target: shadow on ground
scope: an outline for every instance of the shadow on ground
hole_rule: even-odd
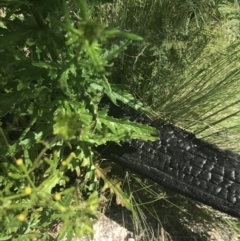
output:
[[[229,241],[238,240],[239,237],[235,238],[233,232],[225,227],[224,236],[220,235],[216,228],[220,227],[220,220],[225,217],[225,214],[220,213],[182,196],[163,189],[158,186],[153,186],[160,192],[167,192],[167,201],[163,199],[147,205],[142,205],[141,209],[137,208],[133,214],[125,208],[118,205],[113,200],[111,205],[106,210],[105,215],[127,229],[128,231],[133,233],[135,241]],[[140,200],[145,203],[150,203],[153,197],[145,195],[147,194],[145,193],[138,194],[135,200]]]

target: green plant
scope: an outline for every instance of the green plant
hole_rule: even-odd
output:
[[[106,107],[99,108],[99,104],[103,96],[107,95],[113,103],[121,102],[128,103],[136,109],[141,109],[141,102],[132,102],[133,96],[117,87],[109,84],[107,77],[110,71],[110,65],[114,58],[118,55],[134,40],[141,40],[141,38],[131,33],[108,29],[91,17],[92,6],[83,1],[66,1],[58,0],[53,2],[37,1],[1,1],[0,8],[2,13],[0,19],[0,100],[0,144],[0,212],[1,240],[28,240],[37,239],[50,240],[49,226],[62,225],[56,240],[61,240],[65,235],[69,241],[74,236],[92,235],[92,224],[96,218],[100,191],[98,178],[102,178],[105,184],[103,190],[107,189],[117,194],[119,198],[119,203],[131,209],[131,204],[119,186],[114,186],[114,180],[107,177],[107,169],[101,169],[93,156],[93,148],[109,141],[119,142],[129,138],[141,138],[145,140],[154,140],[155,129],[139,124],[133,123],[126,119],[121,120],[110,117]],[[114,37],[118,41],[107,49],[107,40]]]

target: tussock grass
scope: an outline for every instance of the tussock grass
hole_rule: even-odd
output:
[[[144,37],[144,41],[130,46],[114,62],[114,71],[110,77],[110,81],[130,91],[147,106],[152,107],[152,117],[164,119],[196,134],[200,138],[224,148],[240,152],[238,143],[240,127],[239,117],[240,103],[240,97],[238,89],[240,82],[240,74],[238,60],[239,42],[234,33],[227,35],[229,30],[226,26],[229,22],[228,16],[224,12],[224,6],[218,7],[216,1],[201,1],[196,7],[184,1],[180,3],[176,1],[145,1],[122,0],[99,7],[98,11],[100,20],[108,26],[136,33]],[[213,230],[225,240],[234,240],[230,233],[236,236],[240,234],[239,221],[188,199],[159,188],[155,189],[152,185],[148,186],[142,181],[135,183],[136,179],[128,177],[128,191],[132,193],[132,201],[135,208],[132,215],[135,230],[140,236],[144,231],[145,240],[151,240],[151,227],[146,218],[152,215],[158,226],[154,229],[158,231],[157,240],[179,240],[183,231],[183,240],[187,240],[187,236],[193,240],[209,240],[214,236],[210,235]],[[188,13],[195,9],[195,17],[191,20]],[[180,227],[181,231],[174,237],[174,232]],[[139,195],[147,191],[147,195]],[[162,194],[167,192],[167,198]],[[146,202],[145,197],[151,198]],[[155,201],[161,196],[161,200]],[[171,200],[171,204],[167,201]]]

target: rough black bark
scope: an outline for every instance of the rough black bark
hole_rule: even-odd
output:
[[[148,141],[146,142],[139,140],[130,140],[124,143],[120,146],[113,143],[103,146],[97,147],[102,156],[127,167],[138,173],[139,173],[163,186],[201,202],[221,211],[236,217],[240,217],[240,155],[231,151],[219,149],[217,146],[210,144],[196,138],[195,135],[184,130],[162,121],[153,122],[146,116],[124,107],[118,107],[110,105],[110,114],[117,118],[128,116],[135,121],[148,124],[155,127],[159,130],[159,140],[152,142]]]

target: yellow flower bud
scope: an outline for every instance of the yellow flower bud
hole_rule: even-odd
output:
[[[32,189],[30,187],[26,187],[25,189],[25,193],[28,195],[30,195],[32,193]]]
[[[24,221],[25,219],[25,215],[24,214],[20,214],[19,216],[18,214],[18,220],[20,221]]]
[[[61,195],[58,193],[56,193],[54,197],[56,201],[62,200],[61,199]]]
[[[23,164],[23,159],[19,158],[21,159],[16,160],[16,164],[19,166]]]
[[[66,161],[62,161],[61,165],[62,163],[62,166],[66,166],[67,164],[67,162]]]

